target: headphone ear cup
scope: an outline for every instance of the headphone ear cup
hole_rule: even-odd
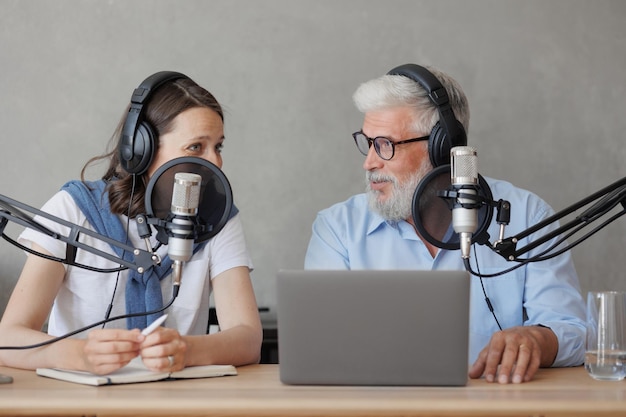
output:
[[[124,169],[131,174],[141,175],[148,169],[153,159],[157,135],[147,123],[143,122],[139,124],[135,133],[132,150],[132,157],[128,160],[121,160]]]
[[[437,122],[431,131],[428,143],[428,147],[430,160],[434,168],[443,165],[450,164],[450,153],[451,147],[450,142],[444,130],[439,122]]]
[[[450,145],[450,149],[457,146],[467,146],[467,135],[464,127],[459,120],[455,118],[454,120],[456,125],[456,130],[455,128],[456,135],[453,135],[450,139],[451,144]]]
[[[452,148],[458,146],[467,146],[467,138],[464,127],[459,121],[455,119],[456,127],[454,130],[457,134],[454,136],[449,136],[439,122],[436,123],[431,132],[428,143],[430,160],[434,168],[443,165],[450,164],[450,153]]]
[[[127,173],[140,175],[146,172],[152,162],[158,141],[158,132],[145,120],[144,109],[144,104],[148,103],[152,91],[169,81],[180,79],[189,79],[183,73],[168,71],[162,71],[151,75],[142,82],[133,92],[126,117],[123,123],[118,151],[120,165]]]
[[[433,128],[429,137],[428,145],[429,149],[429,156],[432,164],[435,168],[439,166],[450,164],[450,152],[453,147],[458,146],[466,146],[467,142],[467,136],[464,128],[462,124],[455,116],[450,103],[447,91],[436,77],[426,68],[413,64],[405,64],[391,70],[386,74],[405,76],[421,85],[426,91],[432,104],[437,107],[440,117],[439,121]]]

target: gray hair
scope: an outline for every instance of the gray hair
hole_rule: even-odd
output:
[[[409,78],[401,75],[384,75],[378,78],[368,81],[360,85],[353,95],[354,102],[359,111],[363,113],[397,107],[414,107],[416,117],[413,126],[416,133],[422,132],[429,133],[439,120],[439,113],[435,104],[430,101],[426,91],[420,84]],[[426,67],[440,82],[447,91],[452,109],[456,117],[468,133],[469,123],[469,105],[465,94],[457,81],[450,76],[432,67]]]

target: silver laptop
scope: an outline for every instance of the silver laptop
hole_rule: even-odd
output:
[[[277,312],[278,348],[280,379],[284,384],[305,385],[333,385],[462,386],[467,383],[468,363],[469,304],[470,278],[466,271],[378,271],[280,270],[277,275]]]

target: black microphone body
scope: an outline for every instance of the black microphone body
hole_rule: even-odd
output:
[[[478,226],[478,211],[475,197],[478,193],[478,182],[477,153],[475,148],[467,146],[459,146],[451,149],[451,184],[453,189],[457,190],[458,196],[453,205],[452,212],[452,225],[455,232],[459,234],[461,253],[462,259],[468,259],[470,255],[471,242],[472,236],[476,231]],[[462,197],[466,195],[469,197]]]
[[[183,262],[189,261],[193,254],[193,247],[195,236],[194,230],[195,226],[194,219],[198,212],[202,179],[201,175],[190,173],[180,172],[175,174],[172,197],[170,220],[167,224],[168,244],[168,255],[173,262],[174,284],[179,286],[181,278]]]

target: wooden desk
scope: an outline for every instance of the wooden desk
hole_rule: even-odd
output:
[[[470,380],[466,387],[339,387],[289,386],[281,384],[278,375],[278,365],[256,365],[238,368],[239,376],[209,379],[170,381],[126,385],[94,387],[58,381],[36,376],[33,372],[0,367],[0,372],[14,376],[13,384],[0,385],[0,415],[39,416],[219,416],[445,416],[568,416],[626,416],[626,382],[606,382],[596,381],[589,377],[583,368],[541,369],[533,382],[519,385],[501,385],[487,383],[483,380]]]

